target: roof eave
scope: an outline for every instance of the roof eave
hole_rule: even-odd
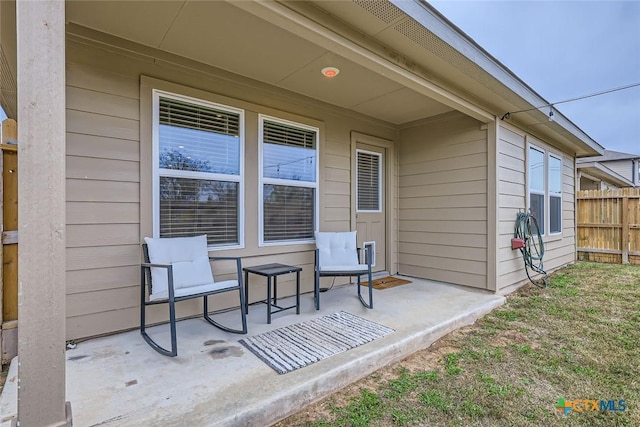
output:
[[[616,172],[598,162],[590,162],[586,163],[582,163],[576,164],[578,170],[584,171],[590,175],[594,176],[598,178],[616,185],[620,187],[632,187],[635,185],[631,181],[625,178]]]
[[[532,108],[550,104],[510,70],[484,49],[432,6],[424,0],[388,0],[393,4],[461,53],[468,60],[474,63],[484,71],[497,80]],[[545,126],[561,140],[568,138],[573,139],[572,144],[579,146],[582,150],[575,150],[581,156],[603,155],[604,148],[565,116],[556,110],[553,121]],[[533,111],[531,115],[545,116],[540,111]],[[557,125],[563,129],[556,129]],[[567,131],[569,135],[564,135]]]

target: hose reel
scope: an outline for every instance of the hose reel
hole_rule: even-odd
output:
[[[527,276],[532,284],[543,289],[547,287],[548,275],[543,268],[544,244],[536,218],[529,212],[518,212],[514,230],[514,237],[511,242],[513,250],[519,249],[522,254],[525,265],[525,269]],[[536,281],[532,278],[529,270],[542,275],[542,278]]]

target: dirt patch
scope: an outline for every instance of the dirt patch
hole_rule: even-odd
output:
[[[496,335],[489,340],[489,344],[498,347],[505,347],[509,345],[529,345],[533,349],[540,347],[536,342],[531,340],[528,336],[521,332],[517,330],[501,330],[496,333]]]

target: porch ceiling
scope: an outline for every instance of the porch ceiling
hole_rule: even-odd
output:
[[[244,76],[398,125],[450,111],[452,108],[340,55],[229,3],[218,1],[187,1],[152,2],[134,1],[67,1],[67,21],[73,23],[217,67]],[[328,65],[341,69],[337,78],[329,79],[322,76],[320,70]]]

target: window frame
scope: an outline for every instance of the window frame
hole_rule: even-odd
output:
[[[320,161],[320,129],[317,127],[264,114],[258,114],[258,232],[259,236],[258,247],[293,245],[315,243],[315,236],[308,239],[285,240],[273,241],[265,241],[264,236],[264,184],[298,187],[314,188],[314,206],[313,219],[314,234],[319,228],[319,195],[320,169],[319,165]],[[315,167],[315,182],[298,180],[264,177],[264,121],[269,121],[285,125],[315,132],[315,153],[316,158]]]
[[[527,208],[529,212],[531,208],[531,194],[540,195],[543,197],[542,221],[544,229],[543,228],[542,237],[546,234],[547,217],[548,203],[546,195],[548,177],[547,176],[547,161],[546,150],[534,144],[528,144],[527,149],[527,173],[526,177],[527,185]],[[532,173],[531,168],[532,166],[531,161],[531,149],[538,151],[542,154],[543,162],[542,172],[543,180],[543,190],[535,189],[534,191],[531,187],[531,179]]]
[[[238,108],[209,101],[154,88],[152,92],[152,188],[153,238],[160,237],[160,177],[171,177],[215,181],[234,182],[238,183],[237,225],[238,229],[238,242],[234,244],[208,246],[209,251],[244,249],[244,219],[245,155],[245,110]],[[159,124],[159,110],[161,97],[201,106],[225,111],[239,115],[239,168],[238,175],[234,175],[217,173],[161,169],[159,165],[160,158]]]
[[[547,196],[549,200],[548,205],[548,221],[549,235],[552,236],[561,235],[563,228],[563,192],[562,188],[563,184],[563,161],[561,155],[547,151],[547,190]],[[560,215],[559,219],[560,231],[552,232],[551,225],[551,197],[558,197],[560,200]],[[554,158],[559,161],[560,192],[552,192],[550,186],[551,169],[550,167],[551,163],[549,159]]]
[[[526,175],[525,179],[526,185],[526,207],[528,211],[531,207],[531,194],[542,195],[544,206],[542,215],[544,216],[544,228],[542,236],[551,239],[557,239],[562,238],[564,228],[563,225],[563,172],[563,158],[562,154],[548,149],[538,144],[527,141],[526,148]],[[536,190],[531,190],[531,149],[537,150],[543,154],[544,164],[543,171],[544,185],[543,183],[544,191]],[[560,161],[560,193],[550,191],[550,158],[552,157]],[[551,197],[560,197],[560,219],[559,217],[560,228],[559,232],[551,232]]]
[[[356,149],[356,160],[355,164],[356,168],[355,174],[356,180],[355,190],[356,206],[356,213],[383,213],[383,199],[382,195],[383,189],[383,167],[382,163],[383,159],[382,153],[377,152],[368,150],[360,149]],[[378,210],[362,210],[358,208],[358,191],[359,187],[358,182],[359,163],[357,157],[359,153],[363,153],[371,155],[378,157]]]

